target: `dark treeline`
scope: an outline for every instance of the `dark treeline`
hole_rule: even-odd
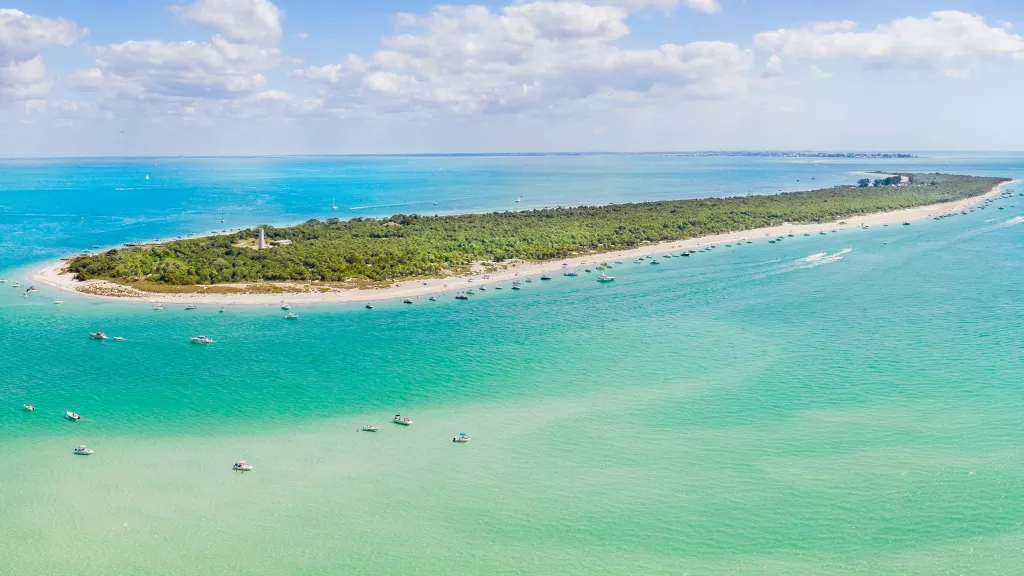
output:
[[[790,223],[830,222],[855,215],[914,207],[982,195],[1007,179],[933,174],[904,174],[910,178],[907,186],[842,187],[773,195],[664,201],[591,207],[561,208],[448,216],[395,215],[387,219],[313,220],[287,228],[264,227],[268,240],[291,239],[292,245],[256,250],[242,244],[252,244],[258,230],[250,229],[227,235],[182,240],[73,258],[68,267],[80,279],[102,278],[124,283],[142,281],[176,285],[253,282],[296,281],[341,282],[351,280],[387,281],[415,277],[434,277],[465,270],[472,262],[502,262],[514,259],[541,261],[585,253],[627,249],[641,245]]]

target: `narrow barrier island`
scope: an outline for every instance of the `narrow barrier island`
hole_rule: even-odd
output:
[[[634,248],[649,244],[780,225],[834,222],[848,217],[961,200],[984,195],[1008,178],[933,174],[880,175],[872,179],[862,179],[855,185],[781,194],[649,202],[601,206],[443,216],[395,215],[385,219],[366,218],[315,220],[284,228],[262,226],[269,248],[257,249],[258,227],[229,234],[129,247],[70,258],[67,268],[79,280],[102,279],[146,289],[232,283],[285,282],[360,283],[368,285],[418,278],[439,277],[462,273],[479,263],[499,265],[510,260],[541,261]]]

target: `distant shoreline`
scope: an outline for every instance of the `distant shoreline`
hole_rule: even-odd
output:
[[[787,235],[815,234],[825,231],[898,223],[960,211],[999,194],[1004,187],[1019,182],[1012,180],[995,185],[988,193],[971,198],[901,210],[847,217],[840,222],[813,224],[787,224],[649,245],[627,250],[605,252],[545,262],[525,262],[511,265],[505,269],[489,273],[485,279],[482,272],[435,279],[405,280],[384,288],[362,289],[332,289],[327,292],[315,291],[244,294],[240,293],[152,293],[104,280],[76,281],[71,274],[61,274],[65,261],[51,264],[32,273],[31,278],[34,282],[88,297],[115,301],[172,304],[250,305],[305,304],[353,303],[415,298],[460,291],[480,286],[507,283],[546,273],[561,273],[563,269],[572,270],[595,266],[600,262],[624,261],[646,256],[751,240],[764,240]],[[596,280],[596,275],[586,275],[580,270],[582,279]],[[245,288],[244,284],[215,286]]]

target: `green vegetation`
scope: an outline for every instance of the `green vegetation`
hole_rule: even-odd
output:
[[[100,278],[139,286],[259,282],[381,282],[419,277],[433,277],[464,271],[474,262],[500,263],[512,259],[543,261],[587,253],[627,249],[646,244],[783,224],[829,222],[856,215],[907,208],[979,196],[1008,179],[934,174],[904,174],[910,178],[908,186],[851,186],[773,195],[649,202],[632,204],[447,216],[396,215],[384,220],[356,218],[343,222],[333,218],[325,222],[314,220],[287,228],[264,227],[268,241],[287,239],[293,244],[261,250],[251,248],[258,232],[254,229],[220,236],[180,240],[156,245],[126,248],[72,259],[68,268],[80,280]]]

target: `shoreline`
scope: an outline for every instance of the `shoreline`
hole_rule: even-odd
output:
[[[961,211],[1000,194],[1003,188],[1020,181],[1012,180],[997,185],[985,194],[966,199],[894,211],[854,216],[835,222],[815,224],[788,224],[654,244],[626,250],[604,252],[548,262],[519,262],[501,270],[425,280],[404,280],[385,288],[363,289],[352,288],[346,289],[332,288],[327,292],[316,291],[247,294],[238,293],[151,293],[103,280],[75,281],[71,274],[60,274],[65,264],[63,260],[34,271],[30,277],[33,282],[89,298],[138,303],[239,305],[318,304],[371,302],[395,299],[410,299],[522,279],[530,276],[593,265],[603,261],[624,260],[688,249],[696,249],[710,245],[761,239],[769,239],[790,234],[798,235],[868,226],[897,223]],[[110,293],[98,295],[88,290],[102,290]]]

